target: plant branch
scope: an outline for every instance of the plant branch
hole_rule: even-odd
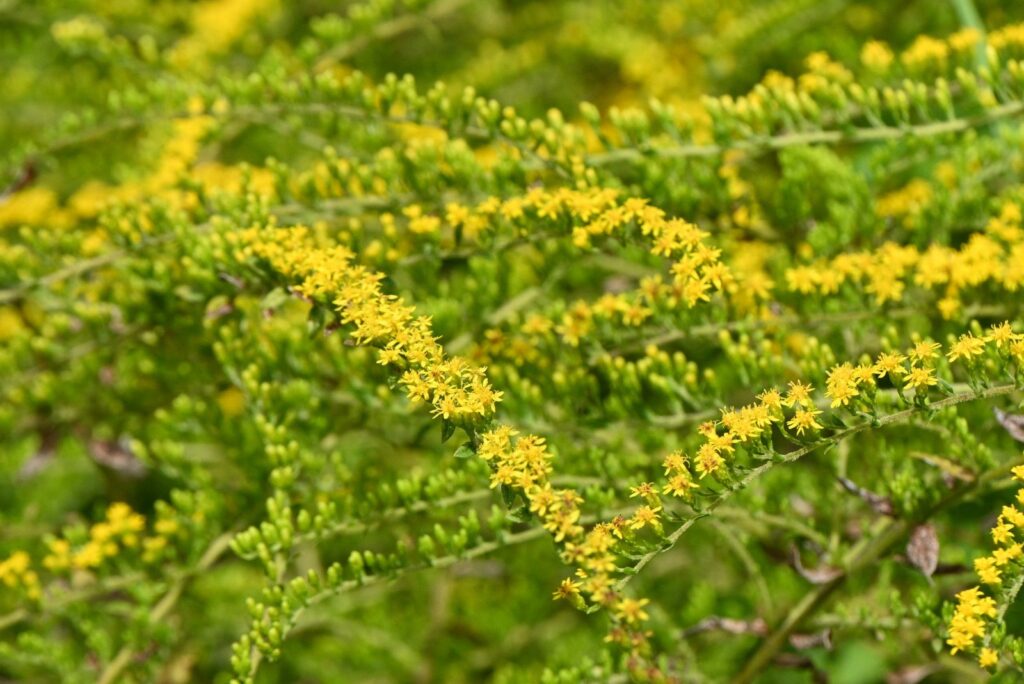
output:
[[[823,440],[781,455],[776,460],[766,462],[750,470],[737,482],[733,483],[696,515],[686,520],[667,536],[664,543],[659,547],[645,554],[631,567],[631,571],[617,582],[616,588],[621,589],[640,573],[644,567],[660,555],[672,549],[686,532],[700,519],[709,515],[737,492],[744,490],[754,481],[777,465],[783,463],[792,463],[823,447],[828,446],[870,429],[883,427],[904,421],[925,410],[936,410],[968,402],[1012,393],[1018,389],[1015,384],[1003,384],[977,391],[963,392],[932,403],[924,407],[913,407],[879,418],[874,426],[869,421],[840,430]]]
[[[180,576],[174,581],[171,587],[150,611],[148,620],[152,623],[159,622],[165,618],[180,598],[189,579],[194,576],[210,568],[229,548],[230,542],[234,535],[234,530],[220,535],[209,546],[191,571]],[[117,680],[125,669],[130,663],[134,655],[134,650],[126,644],[106,666],[97,680],[98,684],[111,684]]]
[[[917,525],[933,516],[950,505],[960,500],[979,487],[1005,475],[1017,461],[991,471],[973,481],[965,483],[953,490],[937,503],[914,519],[900,519],[889,522],[878,535],[862,541],[850,551],[839,575],[828,582],[813,588],[798,604],[793,607],[775,630],[758,648],[734,680],[738,684],[746,684],[753,681],[763,668],[773,661],[779,650],[785,646],[789,636],[803,621],[817,610],[845,581],[851,574],[874,563],[908,534]],[[980,394],[974,398],[984,398]]]

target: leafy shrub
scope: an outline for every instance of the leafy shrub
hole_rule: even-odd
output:
[[[5,106],[0,122],[5,191],[0,202],[0,486],[0,678],[19,681],[858,682],[1019,678],[1024,659],[1018,592],[1024,580],[1024,442],[1022,302],[1024,282],[1024,18],[1015,3],[928,2],[524,3],[453,0],[369,0],[341,6],[263,0],[14,2],[0,6]]]

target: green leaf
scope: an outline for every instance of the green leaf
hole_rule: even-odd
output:
[[[512,488],[502,484],[499,489],[504,503],[507,509],[512,510],[517,506],[518,500],[518,493]]]
[[[311,308],[308,315],[309,337],[311,338],[315,337],[323,330],[326,325],[327,319],[327,312],[325,308],[314,304]]]
[[[510,510],[506,516],[508,520],[514,523],[526,523],[531,517],[528,510],[525,506],[521,506],[514,510]]]
[[[284,305],[290,298],[289,294],[283,287],[279,287],[272,290],[261,299],[260,306],[264,310],[268,309],[275,310]]]
[[[442,429],[441,442],[444,443],[454,434],[456,427],[452,421],[448,420],[442,420]]]

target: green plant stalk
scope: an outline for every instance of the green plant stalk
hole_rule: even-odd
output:
[[[879,428],[904,421],[925,410],[935,410],[968,402],[1013,393],[1019,388],[1014,384],[1002,384],[976,392],[960,393],[932,403],[925,407],[913,407],[879,418],[876,426],[866,423],[859,424],[840,431],[821,441],[782,455],[775,461],[769,461],[750,470],[737,482],[732,484],[702,510],[700,514],[685,521],[669,534],[661,546],[643,555],[632,567],[631,572],[616,582],[616,589],[621,590],[647,565],[661,554],[672,549],[687,530],[703,517],[709,515],[736,492],[744,490],[755,480],[778,464],[794,462],[814,451],[875,427]]]
[[[761,670],[772,662],[780,649],[784,647],[790,635],[811,615],[826,602],[833,592],[839,588],[851,574],[871,565],[905,537],[913,528],[985,484],[1005,475],[1019,460],[990,471],[975,480],[965,483],[949,493],[922,515],[913,520],[904,519],[892,521],[877,535],[868,540],[863,540],[850,551],[847,562],[839,575],[830,581],[816,587],[807,594],[793,607],[775,630],[758,648],[734,680],[738,684],[745,684],[754,680]],[[1021,579],[1015,588],[1019,591]]]
[[[210,568],[230,547],[230,542],[235,534],[234,530],[221,535],[214,540],[201,557],[192,571],[177,578],[171,587],[150,611],[148,619],[152,622],[158,622],[164,619],[173,608],[181,596],[189,579],[194,576]],[[134,655],[134,650],[128,646],[124,646],[106,666],[97,680],[98,684],[113,684],[120,676],[125,668],[129,666]]]

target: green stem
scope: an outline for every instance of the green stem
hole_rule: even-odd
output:
[[[140,572],[134,572],[128,574],[108,579],[82,591],[70,592],[51,601],[48,596],[40,611],[46,614],[53,614],[67,606],[80,602],[93,600],[101,596],[115,592],[139,582],[145,576]],[[27,609],[19,608],[0,617],[0,630],[17,624],[32,617],[33,613]]]
[[[737,684],[748,684],[774,659],[776,654],[787,642],[789,637],[805,618],[817,610],[825,601],[845,580],[848,574],[873,562],[907,533],[911,528],[906,520],[897,520],[887,525],[880,534],[872,538],[863,545],[858,553],[853,553],[844,570],[840,575],[825,583],[817,586],[800,600],[798,604],[791,609],[781,623],[762,644],[733,681]]]
[[[772,595],[764,575],[759,566],[738,536],[731,527],[715,519],[711,519],[710,524],[733,551],[743,566],[747,576],[751,578],[760,597],[761,605],[759,609],[759,613],[770,615],[774,613]]]
[[[793,132],[774,135],[751,136],[724,144],[704,144],[694,143],[653,147],[649,149],[621,148],[602,153],[585,155],[587,165],[601,166],[622,162],[637,162],[650,157],[670,159],[709,157],[718,156],[729,150],[757,152],[811,145],[861,144],[906,138],[920,138],[961,132],[985,126],[1000,120],[1014,118],[1024,113],[1024,102],[1015,101],[991,108],[975,115],[913,125],[864,127]],[[444,121],[384,114],[355,106],[332,103],[308,102],[304,103],[275,103],[259,106],[244,105],[231,109],[227,115],[236,119],[271,114],[328,115],[393,124],[410,123],[446,131],[450,128]],[[195,116],[188,112],[179,111],[139,117],[128,117],[112,121],[106,125],[69,136],[42,149],[41,154],[51,155],[96,139],[139,128],[153,122]],[[549,168],[565,174],[565,165],[540,155],[521,143],[482,127],[469,125],[459,129],[458,133],[468,138],[482,140],[500,140],[533,158],[536,168]]]
[[[149,623],[158,623],[164,619],[180,598],[187,582],[191,577],[208,569],[229,549],[230,542],[236,532],[232,531],[223,534],[216,538],[206,550],[192,571],[179,577],[172,585],[168,591],[152,609],[149,614]],[[117,680],[134,656],[134,650],[126,644],[107,665],[97,680],[98,684],[111,684]]]
[[[982,127],[1002,119],[1014,118],[1024,113],[1024,102],[1017,101],[1001,105],[975,115],[916,125],[864,127],[841,130],[824,130],[788,133],[772,136],[752,137],[727,144],[691,144],[657,147],[645,152],[634,148],[624,148],[587,156],[587,164],[598,166],[619,162],[636,162],[648,157],[663,158],[685,158],[718,156],[729,150],[737,150],[755,152],[777,150],[795,146],[851,144],[861,144],[908,138],[921,138],[961,132],[974,128]]]
[[[851,574],[873,564],[908,534],[915,526],[956,502],[979,487],[1005,475],[1016,462],[988,472],[983,476],[952,491],[932,507],[912,520],[904,519],[892,521],[877,535],[856,545],[851,551],[841,573],[830,581],[814,588],[796,605],[792,608],[777,628],[758,648],[735,679],[736,684],[746,684],[753,681],[763,669],[769,665],[787,642],[789,637],[799,625],[824,604],[834,591],[840,587]],[[983,392],[974,397],[981,398],[995,394]]]
[[[49,286],[77,276],[81,276],[114,263],[123,258],[149,248],[172,242],[181,236],[175,232],[165,232],[145,237],[130,247],[112,250],[88,259],[78,261],[39,277],[22,281],[12,287],[0,291],[0,304],[7,304],[21,299],[32,289]],[[328,201],[322,204],[332,210],[345,211],[357,211],[387,206],[392,200],[380,197],[371,196],[367,197],[354,197]],[[193,234],[200,235],[209,231],[213,226],[207,222],[192,227]],[[300,205],[292,204],[284,204],[271,210],[284,213],[293,212]]]
[[[346,592],[388,581],[396,580],[406,575],[423,570],[447,568],[461,562],[478,558],[507,547],[532,541],[550,536],[549,532],[540,525],[496,539],[481,543],[458,554],[451,554],[434,559],[429,562],[411,564],[388,574],[368,575],[359,579],[346,580],[313,596],[289,616],[281,632],[284,639],[294,629],[300,618],[309,607],[316,605]],[[262,662],[263,653],[253,644],[248,677],[255,677]],[[632,512],[632,507],[607,512],[607,517]],[[586,516],[579,521],[583,524],[595,523],[599,519],[595,516]],[[283,577],[274,583],[280,586]]]
[[[669,534],[663,545],[642,556],[632,567],[632,571],[616,582],[616,589],[621,590],[652,561],[661,554],[671,550],[685,533],[689,529],[701,518],[709,515],[722,504],[732,497],[734,493],[745,490],[755,480],[780,463],[792,463],[818,449],[838,442],[868,429],[879,428],[904,421],[924,410],[936,410],[963,403],[1012,393],[1018,389],[1015,384],[1002,384],[979,391],[960,393],[932,403],[925,407],[913,407],[879,418],[875,427],[870,423],[863,423],[838,431],[824,440],[800,448],[780,456],[777,460],[766,462],[748,471],[738,482],[734,483],[703,509],[700,514],[685,521]]]
[[[422,24],[431,22],[453,13],[467,4],[468,0],[441,0],[430,5],[420,14],[413,13],[400,16],[379,24],[349,41],[340,44],[325,52],[316,63],[315,71],[324,71],[338,62],[349,58],[364,49],[374,41],[387,40],[412,30]]]
[[[638,352],[651,345],[660,346],[673,342],[698,337],[717,336],[721,331],[736,332],[746,332],[791,326],[804,326],[825,327],[866,320],[878,316],[878,310],[852,310],[811,315],[788,314],[766,319],[743,319],[697,325],[682,329],[669,330],[664,333],[640,339],[613,350],[618,353]],[[965,308],[964,318],[1006,316],[1010,310],[1006,306],[994,305],[976,305]],[[922,306],[908,306],[885,311],[886,319],[906,318],[922,315]]]

